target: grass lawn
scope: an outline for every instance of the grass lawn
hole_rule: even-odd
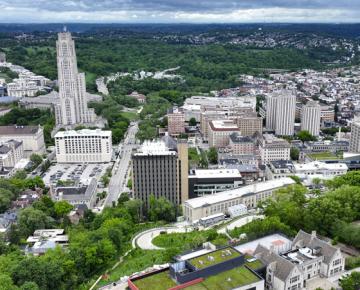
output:
[[[310,158],[312,158],[314,160],[333,160],[342,159],[342,156],[338,156],[330,152],[320,152],[318,153],[314,153],[308,154]]]
[[[163,272],[146,277],[146,278],[134,281],[134,283],[139,289],[140,290],[146,289],[159,290],[165,290],[173,287],[177,284],[170,278],[169,271],[165,271]]]
[[[262,262],[259,260],[257,259],[251,262],[248,262],[248,261],[245,263],[247,266],[253,270],[259,269],[260,268],[264,266]],[[245,255],[245,259],[253,259],[253,257],[248,255]]]
[[[215,234],[212,238],[212,229],[207,231],[196,231],[185,233],[177,233],[163,234],[156,237],[152,240],[153,244],[161,248],[175,248],[181,250],[187,250],[195,248],[201,245],[205,242],[209,241],[217,245],[223,246],[227,244],[227,239],[225,235],[219,235]]]
[[[121,112],[121,115],[126,118],[130,120],[131,121],[137,120],[138,118],[138,114],[135,112]]]
[[[242,266],[228,271],[223,272],[217,275],[207,278],[202,282],[186,288],[184,289],[188,290],[228,290],[236,288],[250,284],[259,281],[259,278],[249,270]]]
[[[231,248],[224,248],[226,249],[222,249],[200,256],[189,260],[190,263],[198,269],[206,268],[207,267],[226,261],[236,257],[240,256],[240,253],[236,251]],[[212,260],[208,259],[208,257],[212,257]]]

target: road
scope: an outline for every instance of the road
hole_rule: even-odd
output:
[[[128,130],[124,141],[119,145],[120,151],[119,156],[116,161],[113,168],[111,180],[110,179],[108,190],[108,194],[104,204],[104,206],[112,206],[112,203],[117,201],[119,194],[125,191],[126,184],[129,171],[132,151],[136,146],[136,134],[138,130],[138,124],[135,122],[130,126]]]

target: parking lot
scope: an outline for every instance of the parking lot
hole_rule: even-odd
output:
[[[46,186],[54,185],[56,186],[60,180],[63,184],[70,185],[75,185],[82,184],[86,185],[90,183],[91,179],[94,177],[98,179],[103,175],[108,167],[111,166],[111,162],[107,164],[57,164],[50,167],[43,177],[44,182]]]

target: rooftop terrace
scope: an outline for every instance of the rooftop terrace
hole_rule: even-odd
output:
[[[163,271],[146,277],[138,280],[133,281],[134,285],[140,290],[144,289],[161,290],[165,290],[173,287],[177,284],[172,280],[170,276],[169,271]]]

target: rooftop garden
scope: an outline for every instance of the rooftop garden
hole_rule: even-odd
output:
[[[318,153],[314,153],[308,154],[309,157],[314,160],[334,160],[343,159],[342,153],[338,154],[336,154],[329,152],[320,152]]]
[[[241,266],[228,271],[223,272],[205,279],[203,282],[193,285],[184,289],[188,290],[228,290],[247,285],[256,282],[261,279],[244,266]]]
[[[245,265],[247,265],[250,269],[255,270],[256,270],[264,266],[262,262],[260,260],[256,259],[254,261],[254,257],[253,257],[249,255],[245,255],[246,262]]]
[[[231,259],[240,256],[240,253],[229,247],[227,248],[222,249],[200,256],[189,260],[190,263],[198,269],[202,269]]]
[[[165,271],[156,274],[145,277],[145,278],[134,281],[133,282],[138,289],[140,290],[144,289],[161,290],[168,289],[173,287],[177,284],[170,278],[169,271]]]

